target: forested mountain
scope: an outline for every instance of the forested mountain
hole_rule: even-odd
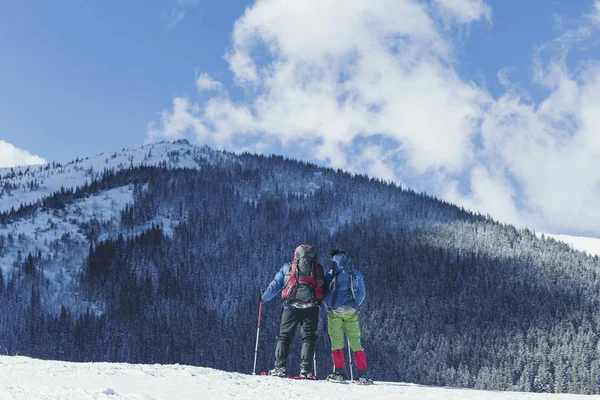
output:
[[[539,238],[530,230],[519,230],[423,194],[419,194],[393,184],[280,157],[226,153],[178,142],[149,145],[61,165],[0,170],[0,352],[61,360],[189,364],[250,373],[252,366],[258,309],[257,291],[266,287],[279,267],[292,258],[294,248],[303,242],[317,246],[322,264],[329,268],[328,252],[333,246],[347,249],[366,279],[367,298],[360,311],[362,335],[370,373],[374,379],[490,389],[548,392],[599,393],[600,357],[598,334],[600,327],[599,260],[552,239]],[[264,370],[272,366],[281,302],[276,299],[264,305],[258,366]],[[318,374],[323,375],[331,369],[329,345],[323,317],[317,344]],[[299,342],[295,343],[288,366],[293,372],[298,368]]]

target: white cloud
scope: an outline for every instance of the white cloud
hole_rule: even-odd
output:
[[[166,17],[168,27],[172,28],[178,25],[185,19],[186,15],[186,10],[199,4],[201,0],[175,0],[175,7],[171,11]]]
[[[189,100],[185,98],[175,98],[173,101],[173,107],[171,112],[166,110],[161,113],[160,124],[162,128],[158,129],[155,122],[148,123],[148,135],[150,140],[155,140],[160,138],[164,138],[170,140],[175,140],[183,138],[186,131],[192,131],[197,133],[202,130],[202,126],[194,115],[198,113],[199,107],[196,105],[190,104]]]
[[[235,81],[246,96],[234,101],[220,83],[203,74],[195,82],[200,90],[218,89],[216,95],[199,105],[186,98],[175,98],[172,109],[163,111],[159,121],[149,124],[149,139],[194,137],[197,141],[222,148],[263,152],[281,149],[287,155],[392,180],[416,182],[415,190],[424,190],[504,221],[548,232],[581,230],[600,234],[600,121],[600,62],[591,61],[571,66],[567,63],[568,50],[591,39],[592,25],[569,31],[537,49],[535,56],[535,83],[543,86],[550,94],[537,104],[511,79],[507,68],[497,74],[506,92],[495,98],[472,82],[463,80],[457,72],[455,51],[447,30],[436,21],[440,9],[461,25],[482,19],[491,20],[491,9],[482,1],[435,0],[438,10],[416,0],[346,0],[342,8],[337,1],[305,0],[298,2],[282,0],[259,0],[236,21],[232,36],[232,49],[225,55]]]
[[[25,150],[18,148],[0,139],[0,168],[14,167],[16,166],[29,165],[46,164],[46,160],[40,156],[33,155]]]
[[[476,210],[483,214],[492,216],[498,220],[520,226],[524,225],[524,220],[520,213],[515,206],[515,198],[516,194],[512,185],[500,171],[492,171],[482,166],[476,166],[470,172],[471,191],[468,196],[462,195],[458,189],[456,181],[449,181],[444,184],[442,192],[444,198],[449,201],[460,205],[469,210]]]
[[[168,19],[167,25],[170,27],[173,27],[177,25],[184,19],[185,15],[185,10],[172,10],[172,11]]]
[[[576,81],[563,67],[551,66],[547,74],[558,74],[553,77],[546,76],[545,80],[554,82],[555,87],[550,96],[537,106],[523,103],[519,98],[508,94],[497,101],[485,117],[482,128],[486,151],[490,152],[489,156],[501,160],[500,167],[511,173],[519,182],[523,190],[522,198],[529,213],[529,221],[535,221],[537,226],[542,226],[548,230],[561,232],[575,227],[588,231],[597,231],[600,220],[600,209],[595,206],[600,200],[600,107],[600,69],[593,66],[586,68]]]
[[[600,0],[596,0],[593,13],[593,20],[598,27],[600,27]]]
[[[434,4],[438,7],[444,17],[455,19],[460,23],[467,24],[482,19],[487,21],[491,21],[492,15],[492,8],[482,0],[434,0]]]
[[[196,80],[196,86],[197,86],[199,90],[217,90],[222,88],[222,83],[218,81],[214,80],[206,73],[201,73]]]
[[[461,169],[470,152],[469,138],[473,133],[483,105],[488,100],[486,94],[470,83],[461,81],[454,70],[447,67],[452,47],[440,33],[425,7],[414,1],[379,0],[371,2],[349,1],[339,8],[336,2],[265,0],[256,2],[235,24],[233,35],[233,49],[226,55],[235,79],[247,91],[256,95],[248,101],[234,104],[226,95],[210,99],[193,118],[203,128],[188,130],[207,139],[220,143],[259,133],[264,136],[260,143],[268,140],[286,144],[311,141],[316,149],[317,160],[338,167],[351,169],[353,165],[346,154],[330,149],[348,145],[361,137],[377,134],[398,143],[396,151],[402,152],[415,169],[422,172],[432,168]],[[170,136],[174,126],[188,125],[179,123],[179,117],[189,122],[189,117],[174,109],[173,116],[165,110],[163,128]],[[154,126],[154,134],[162,128]]]
[[[519,199],[522,204],[519,217],[530,226],[552,232],[562,232],[576,230],[600,234],[600,209],[596,206],[600,201],[600,116],[600,62],[583,62],[570,69],[566,61],[569,50],[590,38],[594,31],[589,27],[581,26],[540,47],[534,64],[536,81],[550,90],[550,94],[538,104],[522,99],[518,91],[510,90],[493,103],[484,116],[481,128],[484,152],[480,155],[489,169],[501,170],[513,177],[521,191]]]

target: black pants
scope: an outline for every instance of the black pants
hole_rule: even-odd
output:
[[[312,364],[317,337],[316,333],[318,326],[319,307],[301,308],[286,308],[282,310],[279,336],[276,348],[275,357],[275,367],[286,367],[288,358],[290,345],[293,339],[296,329],[300,324],[302,339],[301,362],[300,369],[312,372]]]

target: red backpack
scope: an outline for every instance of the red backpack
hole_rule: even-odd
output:
[[[316,277],[318,269],[322,268],[318,263],[317,252],[315,248],[309,245],[299,245],[294,252],[294,258],[284,280],[285,287],[282,293],[282,297],[284,300],[284,304],[301,308],[320,305],[323,298],[323,292]]]

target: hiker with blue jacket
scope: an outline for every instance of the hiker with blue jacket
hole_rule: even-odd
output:
[[[300,245],[295,249],[293,261],[283,265],[265,291],[259,291],[259,301],[267,302],[281,292],[283,300],[279,334],[276,347],[274,368],[268,372],[272,376],[283,377],[287,375],[287,361],[290,345],[295,334],[296,328],[300,326],[302,337],[302,346],[300,364],[301,371],[299,376],[304,379],[314,379],[314,373],[312,365],[317,337],[319,311],[325,292],[325,285],[324,270],[318,262],[316,249],[309,245]]]
[[[327,307],[328,331],[331,341],[334,372],[327,377],[327,381],[338,382],[345,382],[344,369],[344,336],[343,329],[345,328],[347,339],[354,356],[354,360],[357,371],[357,383],[364,384],[370,384],[374,382],[367,376],[367,365],[364,350],[361,344],[359,323],[357,309],[363,303],[366,293],[364,281],[360,272],[352,267],[352,258],[345,250],[333,249],[330,254],[332,258],[332,267],[325,275],[327,294],[323,303]]]

